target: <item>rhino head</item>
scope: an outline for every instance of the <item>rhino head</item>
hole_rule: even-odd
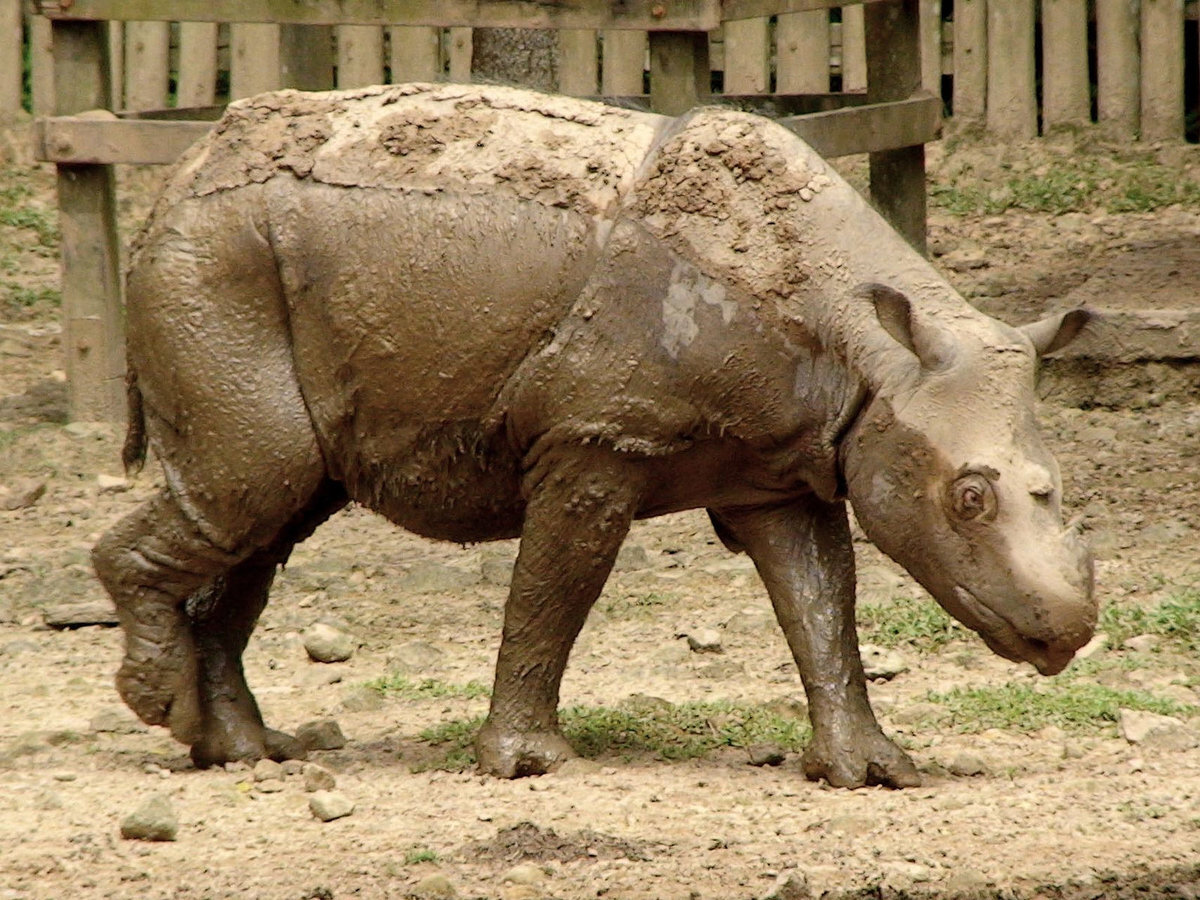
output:
[[[865,285],[857,293],[874,304],[879,326],[866,404],[841,446],[846,491],[861,526],[871,540],[912,574],[951,615],[981,635],[990,648],[1005,659],[1030,662],[1044,675],[1059,673],[1093,634],[1097,617],[1091,555],[1075,528],[1064,527],[1061,510],[1062,482],[1057,464],[1043,444],[1035,423],[1035,369],[1040,356],[1064,346],[1079,332],[1091,314],[1078,310],[1017,329],[981,315],[964,328],[956,322],[952,333],[929,321],[918,322],[905,295],[882,285]]]

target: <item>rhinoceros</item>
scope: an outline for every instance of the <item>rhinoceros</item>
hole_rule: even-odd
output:
[[[867,536],[1001,656],[1056,674],[1093,633],[1096,614],[1090,553],[1061,517],[1061,474],[1035,428],[1034,373],[1039,355],[1065,345],[1087,322],[1079,309],[1017,330],[976,311],[803,141],[765,117],[708,107],[674,118],[504,87],[407,85],[328,93],[275,92],[232,104],[219,124],[178,162],[131,253],[127,309],[130,421],[124,461],[135,470],[151,447],[165,471],[162,490],[100,538],[94,568],[115,602],[127,642],[116,685],[144,722],[167,725],[200,766],[302,752],[294,739],[263,724],[240,660],[279,565],[323,521],[352,500],[421,535],[461,543],[520,537],[488,716],[476,740],[480,769],[506,778],[548,771],[573,753],[557,726],[558,687],[572,646],[634,519],[705,507],[724,545],[748,553],[765,584],[809,695],[813,737],[801,761],[805,776],[842,786],[918,784],[914,762],[882,732],[870,708],[855,632],[855,570],[847,500]]]

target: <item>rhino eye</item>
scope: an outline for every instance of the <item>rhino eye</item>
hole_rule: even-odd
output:
[[[989,480],[979,473],[970,473],[959,478],[953,483],[952,494],[952,503],[954,512],[957,517],[964,520],[991,519],[995,515],[997,503],[995,492]]]

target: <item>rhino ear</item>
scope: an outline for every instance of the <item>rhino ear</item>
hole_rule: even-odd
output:
[[[950,354],[947,347],[926,329],[919,328],[914,321],[911,304],[907,296],[894,288],[879,283],[865,283],[856,288],[856,294],[869,300],[874,306],[879,323],[887,334],[917,357],[923,369],[933,371],[944,368],[949,362]]]
[[[1036,322],[1021,326],[1020,330],[1030,339],[1039,357],[1065,347],[1075,339],[1086,325],[1097,316],[1092,311],[1081,308],[1062,314],[1052,315]]]

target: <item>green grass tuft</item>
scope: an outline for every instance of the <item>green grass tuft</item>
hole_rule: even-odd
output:
[[[924,652],[931,652],[944,646],[953,640],[967,636],[966,629],[953,620],[948,614],[933,602],[906,598],[893,598],[881,603],[864,603],[857,608],[857,619],[861,642],[889,647],[909,646]]]
[[[474,699],[490,697],[490,690],[486,685],[473,681],[463,684],[451,684],[432,679],[414,681],[403,675],[390,674],[365,683],[367,688],[388,696],[393,696],[405,699],[434,699],[451,698]]]
[[[1113,645],[1118,646],[1127,638],[1143,634],[1158,635],[1192,653],[1200,652],[1200,587],[1190,586],[1182,589],[1157,605],[1149,607],[1109,604],[1101,610],[1098,629],[1108,635]]]

